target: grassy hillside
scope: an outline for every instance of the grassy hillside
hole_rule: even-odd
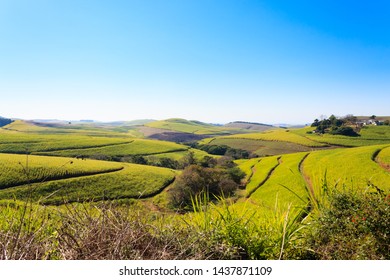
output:
[[[240,149],[249,151],[259,156],[264,156],[277,155],[291,153],[309,151],[313,150],[313,147],[305,146],[291,142],[278,141],[260,140],[253,139],[233,138],[225,138],[219,137],[208,140],[208,145],[225,145],[236,149]]]
[[[367,126],[362,128],[359,133],[362,136],[354,137],[338,135],[323,134],[319,135],[311,133],[306,133],[313,130],[313,128],[309,127],[302,129],[291,130],[291,132],[307,138],[313,141],[327,145],[334,145],[348,147],[354,147],[383,144],[390,143],[390,126]]]
[[[31,156],[8,154],[0,154],[0,189],[3,189],[29,183],[76,177],[110,172],[122,170],[123,166],[118,163],[90,160],[86,161],[80,160],[75,160],[67,158],[53,157]]]
[[[175,172],[169,169],[148,166],[122,163],[121,166],[123,168],[115,172],[67,179],[64,179],[17,187],[10,188],[0,191],[0,199],[8,199],[10,198],[23,199],[30,197],[35,201],[46,204],[62,204],[66,202],[99,201],[98,200],[129,198],[139,198],[151,196],[158,193],[172,182],[175,176]]]
[[[280,161],[280,158],[276,156],[272,157],[263,158],[256,163],[256,164],[252,166],[252,176],[247,180],[246,189],[246,196],[250,196],[267,181],[272,174],[273,170],[280,164],[279,159]]]
[[[91,148],[83,148],[62,150],[47,152],[41,152],[38,154],[47,155],[51,155],[72,157],[79,156],[95,156],[100,155],[118,157],[122,156],[135,155],[150,155],[155,154],[168,153],[180,151],[185,151],[189,148],[187,146],[165,141],[150,140],[144,139],[135,139],[130,142],[125,144],[120,144],[101,147]]]
[[[273,211],[276,203],[277,203],[283,208],[287,208],[290,203],[295,207],[305,207],[308,201],[302,201],[297,195],[305,200],[308,196],[307,192],[306,183],[299,169],[300,163],[307,154],[305,153],[298,153],[296,154],[284,155],[279,159],[279,163],[277,166],[274,161],[266,164],[269,171],[271,167],[276,167],[273,172],[265,182],[250,196],[250,200],[266,210],[263,211]],[[258,174],[264,177],[264,172]]]
[[[379,151],[379,152],[376,159],[379,164],[381,164],[382,167],[390,171],[390,147],[386,147]]]
[[[248,130],[259,131],[259,132],[269,130],[275,128],[271,125],[263,124],[259,123],[255,123],[247,122],[235,121],[237,122],[232,122],[225,125],[223,126],[225,127],[232,128],[236,128]]]
[[[187,133],[200,134],[224,134],[227,130],[222,127],[211,125],[196,121],[190,121],[182,119],[168,119],[168,120],[152,122],[145,125],[146,126],[160,129],[164,129],[174,131]]]
[[[305,174],[308,178],[314,188],[318,190],[323,185],[324,177],[330,186],[337,186],[341,188],[346,187],[348,188],[361,189],[367,188],[370,183],[382,189],[388,191],[390,190],[390,173],[383,168],[376,162],[374,158],[378,151],[389,146],[387,145],[376,145],[346,149],[340,149],[312,152],[303,163],[303,169]],[[386,162],[386,157],[387,149],[383,152],[384,159]]]
[[[135,138],[130,125],[118,123],[116,128],[84,124],[41,124],[18,121],[0,130],[0,258],[16,258],[13,252],[17,248],[21,258],[26,258],[23,252],[31,252],[31,243],[38,249],[28,257],[57,258],[114,258],[112,252],[119,252],[122,258],[151,258],[155,256],[171,258],[208,258],[217,257],[230,259],[347,258],[365,259],[388,258],[389,207],[388,202],[390,187],[390,130],[386,127],[368,127],[361,130],[361,137],[352,137],[308,134],[313,128],[269,130],[265,132],[230,135],[221,135],[231,130],[194,121],[173,119],[160,122],[152,122],[150,129],[143,130],[145,135],[175,131],[204,137],[212,133],[213,138],[203,139],[199,143],[211,145],[225,145],[259,154],[273,156],[234,160],[246,175],[230,197],[222,197],[208,201],[203,193],[194,200],[195,212],[181,213],[169,203],[170,195],[184,172],[165,168],[127,163],[68,158],[77,156],[100,157],[109,160],[129,160],[140,154],[151,164],[165,158],[183,162],[171,168],[183,168],[191,161],[188,155],[192,152],[198,163],[220,172],[231,172],[242,177],[229,159],[210,155],[203,151],[172,142]],[[121,251],[113,245],[112,239],[130,245]],[[314,204],[311,194],[315,194],[320,204]],[[218,160],[204,160],[205,155]]]
[[[274,141],[289,142],[309,147],[322,147],[327,145],[320,143],[311,140],[307,138],[292,132],[291,130],[284,130],[280,129],[278,130],[274,130],[268,131],[261,133],[239,134],[228,136],[222,137],[229,139],[246,139],[257,140]]]

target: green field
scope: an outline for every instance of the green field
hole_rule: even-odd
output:
[[[377,156],[377,160],[382,166],[390,171],[390,147],[385,147],[379,152]]]
[[[20,154],[45,152],[65,150],[74,149],[81,149],[106,147],[121,144],[130,143],[134,140],[128,139],[119,138],[97,137],[75,136],[66,137],[66,139],[63,137],[50,137],[42,137],[32,138],[34,142],[14,142],[9,138],[4,141],[0,139],[0,153],[18,153]]]
[[[225,145],[236,149],[240,149],[249,151],[259,156],[265,156],[278,155],[292,153],[308,151],[315,149],[315,148],[302,145],[290,142],[274,141],[259,140],[249,139],[227,138],[213,138],[215,139],[208,142],[209,145]],[[202,142],[207,144],[207,142]]]
[[[362,136],[354,137],[338,135],[323,134],[319,135],[311,133],[306,133],[313,131],[313,127],[308,127],[301,129],[291,130],[291,132],[314,141],[321,143],[330,145],[350,147],[354,147],[383,144],[390,143],[390,127],[386,126],[367,126],[362,128],[359,133]]]
[[[197,121],[189,121],[182,119],[168,119],[168,120],[152,122],[145,125],[145,126],[150,127],[169,130],[174,131],[187,133],[200,134],[226,134],[229,129],[199,122]]]
[[[298,153],[296,154],[284,155],[280,158],[278,166],[274,170],[265,183],[250,196],[250,200],[254,203],[265,209],[264,211],[274,211],[276,202],[281,208],[287,208],[290,203],[295,207],[305,207],[308,201],[302,201],[298,196],[305,200],[307,200],[308,195],[305,181],[299,169],[299,165],[302,160],[308,153]],[[275,162],[267,165],[270,168]],[[262,176],[264,178],[264,172]]]
[[[237,134],[229,136],[225,136],[222,138],[233,139],[249,139],[254,140],[275,141],[288,142],[297,144],[308,147],[323,147],[327,144],[317,142],[307,138],[301,135],[294,133],[293,130],[285,130],[279,129],[277,130],[271,130],[260,133]]]
[[[353,137],[313,134],[310,127],[298,129],[275,129],[264,132],[232,134],[233,130],[194,121],[172,119],[166,121],[146,123],[151,126],[144,130],[127,125],[67,124],[41,124],[18,121],[0,129],[0,207],[3,220],[11,220],[25,229],[22,210],[29,205],[32,215],[27,227],[38,227],[42,224],[48,225],[47,236],[57,235],[59,231],[53,229],[62,225],[62,217],[70,208],[72,217],[85,217],[90,222],[99,215],[98,203],[115,206],[110,211],[124,210],[128,213],[143,213],[153,224],[148,226],[147,235],[158,228],[190,229],[183,235],[185,241],[191,232],[202,230],[196,236],[213,236],[221,243],[209,250],[231,246],[240,252],[245,250],[245,258],[288,258],[285,246],[301,246],[301,233],[296,236],[296,231],[306,228],[310,229],[303,234],[309,234],[312,222],[323,214],[319,214],[322,207],[331,205],[330,192],[324,192],[324,188],[352,194],[354,200],[358,191],[364,203],[376,189],[383,190],[381,201],[386,198],[390,190],[390,130],[386,127],[368,127],[361,130],[361,136]],[[240,159],[233,161],[245,174],[244,178],[240,177],[230,197],[194,197],[195,212],[191,212],[191,207],[184,209],[185,215],[171,203],[171,195],[189,169],[184,169],[191,161],[190,152],[201,167],[216,173],[206,173],[214,180],[231,173],[243,177],[228,157],[211,155],[202,150],[195,149],[196,145],[185,145],[167,141],[146,139],[154,133],[166,133],[166,129],[172,132],[198,134],[192,139],[200,139],[202,134],[209,134],[214,137],[201,140],[197,144],[226,146],[251,152],[250,159]],[[13,231],[14,227],[8,222],[0,222],[0,239],[3,230]],[[187,180],[196,179],[198,175],[187,173]],[[352,215],[347,213],[345,217],[347,225]],[[217,161],[205,160],[204,157],[215,157]],[[372,244],[370,235],[364,244]],[[150,165],[128,164],[132,161]],[[379,217],[386,217],[386,212],[381,212]],[[176,170],[155,166],[168,166]],[[232,253],[233,259],[241,255]],[[122,228],[118,227],[116,232],[122,232]],[[360,210],[365,215],[365,206]],[[369,222],[374,224],[378,217]],[[222,248],[223,254],[230,253]],[[53,220],[52,213],[58,213]]]
[[[121,164],[117,163],[92,160],[75,160],[67,158],[53,157],[32,156],[8,154],[0,154],[0,189],[2,189],[29,183],[76,177],[96,174],[117,171],[121,170],[123,168]]]
[[[116,172],[58,180],[23,186],[10,188],[0,191],[0,199],[8,199],[12,198],[21,199],[25,199],[30,196],[35,201],[46,204],[62,204],[66,202],[77,202],[127,198],[138,198],[147,197],[158,193],[172,182],[175,176],[175,172],[169,169],[148,166],[122,163],[120,167],[124,167]]]
[[[377,151],[388,146],[378,145],[346,149],[339,149],[323,151],[316,151],[311,153],[303,163],[303,169],[305,174],[309,178],[314,189],[319,190],[323,184],[325,175],[327,182],[330,186],[337,186],[341,188],[365,189],[370,183],[386,191],[390,191],[390,173],[382,168],[378,163],[373,160],[373,157]],[[386,159],[387,148],[383,154]]]
[[[64,156],[68,157],[83,156],[93,156],[97,155],[114,156],[142,155],[149,155],[185,151],[189,148],[186,146],[170,142],[164,141],[141,139],[133,139],[130,143],[124,144],[113,145],[102,147],[93,148],[77,149],[71,149],[55,151],[47,152],[41,152],[38,154],[47,155]]]
[[[265,183],[272,171],[273,170],[279,165],[278,159],[277,155],[273,157],[269,157],[263,158],[255,164],[252,168],[252,175],[248,181],[246,185],[247,196],[251,195],[254,192],[263,184]]]

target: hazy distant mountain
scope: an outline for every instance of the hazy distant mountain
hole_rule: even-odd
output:
[[[260,123],[251,122],[239,121],[234,121],[236,122],[231,122],[223,126],[227,127],[245,129],[257,131],[263,131],[268,130],[274,127],[274,126],[266,124]]]

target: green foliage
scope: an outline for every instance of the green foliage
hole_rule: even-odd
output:
[[[226,170],[218,168],[206,168],[196,165],[190,165],[184,169],[182,173],[178,176],[174,185],[170,191],[170,199],[172,206],[179,208],[186,209],[192,205],[193,198],[202,194],[206,194],[209,197],[219,196],[224,195],[228,196],[234,193],[240,184],[235,181],[240,181],[244,175],[243,173],[233,168]]]
[[[197,145],[196,148],[205,151],[210,154],[214,155],[229,156],[235,159],[247,158],[251,155],[250,154],[247,150],[233,148],[226,145],[217,145],[211,144],[213,145]]]
[[[328,133],[335,135],[353,136],[359,136],[359,134],[354,131],[355,130],[350,127],[335,127],[337,128],[332,128],[332,130]]]
[[[390,259],[390,240],[388,235],[390,231],[390,195],[386,195],[382,192],[375,191],[365,192],[342,191],[334,189],[328,195],[329,206],[325,207],[321,207],[319,212],[313,215],[310,227],[307,228],[307,235],[302,240],[307,251],[301,257],[305,258],[324,259],[337,259],[341,260],[358,259]]]
[[[13,122],[12,121],[12,120],[7,118],[0,117],[0,127],[5,126]]]

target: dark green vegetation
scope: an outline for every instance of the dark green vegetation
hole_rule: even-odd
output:
[[[347,117],[343,118],[337,118],[333,115],[332,115],[327,119],[326,119],[319,121],[318,119],[314,120],[314,121],[311,126],[316,128],[314,133],[318,133],[322,134],[327,133],[334,135],[356,136],[360,136],[359,135],[356,131],[358,127],[357,124],[357,119],[352,116]],[[354,126],[354,128],[352,127],[350,126]]]
[[[0,127],[10,124],[12,121],[11,119],[0,117]]]
[[[175,119],[104,124],[87,121],[71,123],[13,121],[0,129],[0,259],[308,259],[389,259],[390,129],[381,117],[371,116],[372,124],[362,125],[363,117],[347,116],[341,120],[332,117],[316,124],[320,128],[330,121],[322,134],[313,127],[294,129],[276,128],[260,124],[238,122],[225,126]],[[345,130],[349,127],[360,135],[351,136]]]

